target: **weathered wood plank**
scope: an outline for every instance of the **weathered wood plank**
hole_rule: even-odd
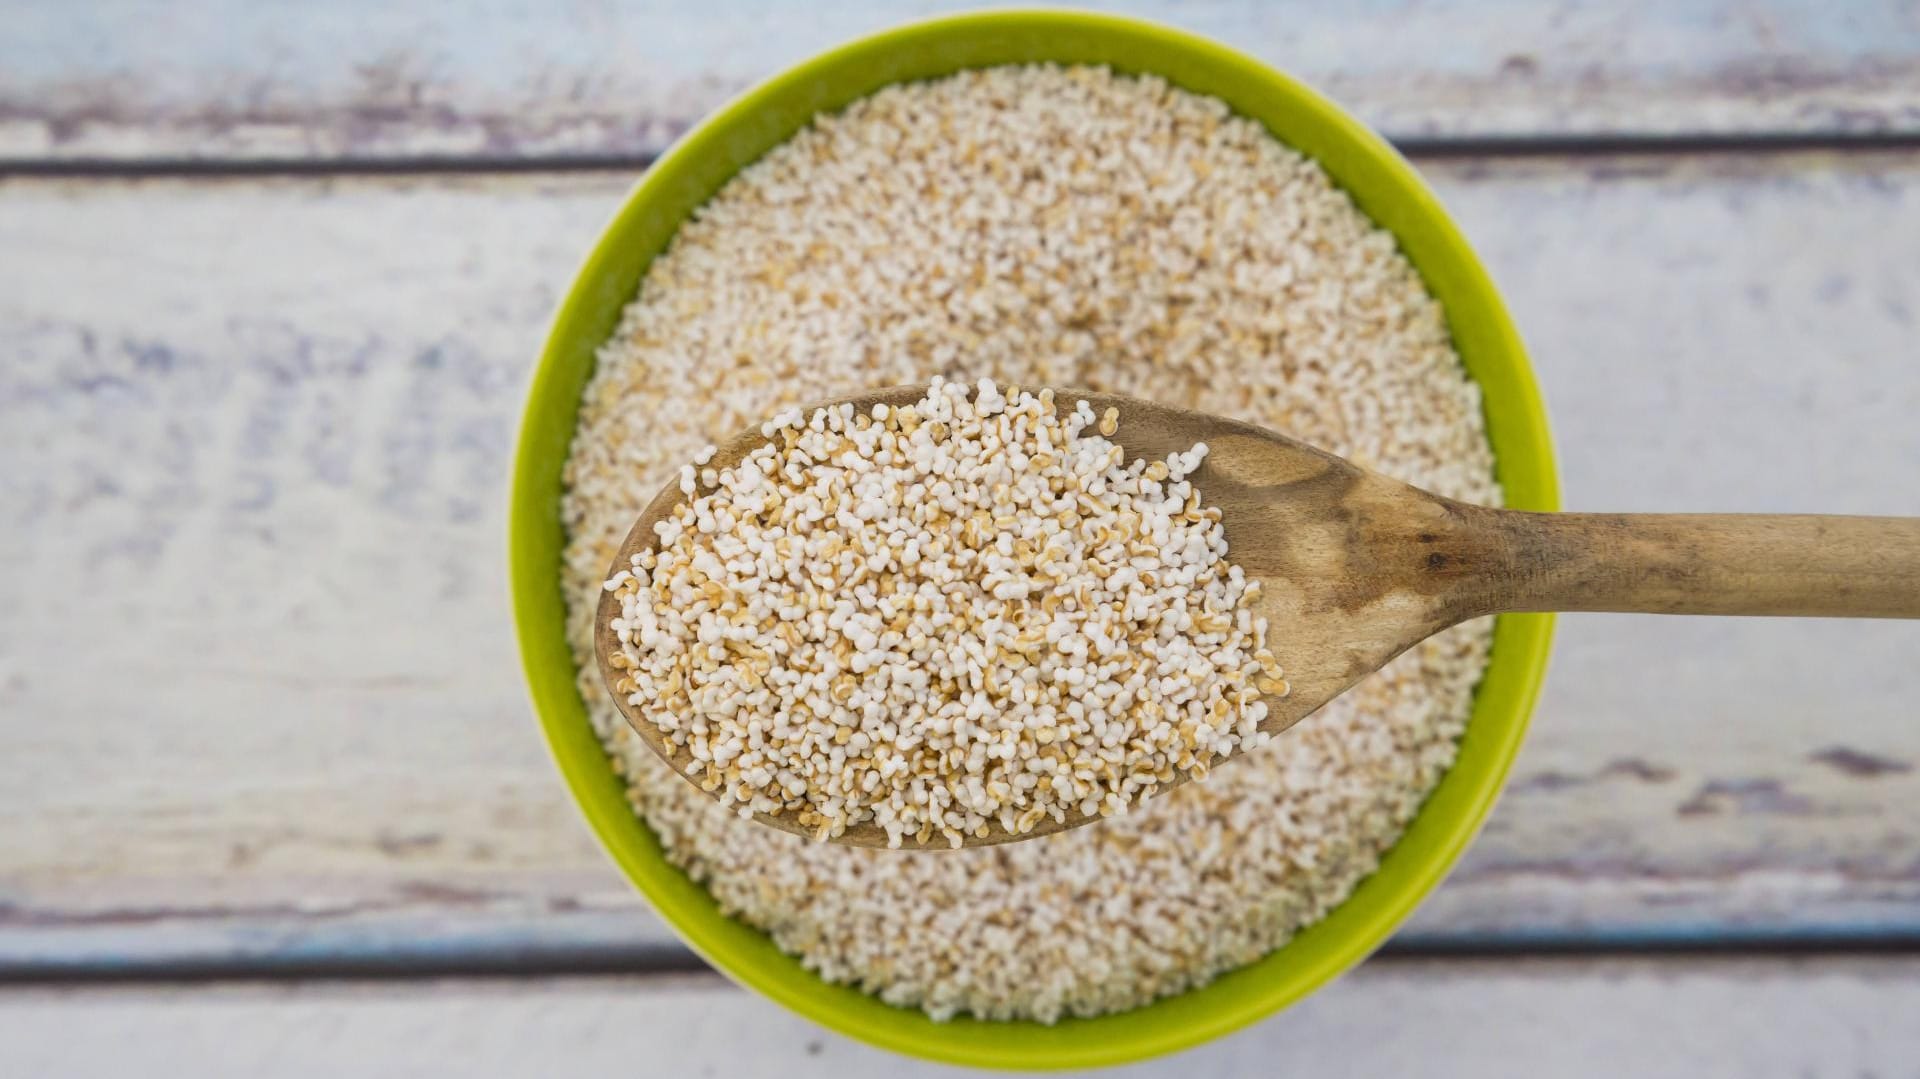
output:
[[[1,191],[0,329],[0,672],[0,964],[21,968],[303,963],[558,963],[596,954],[639,964],[674,948],[579,828],[525,713],[501,579],[504,474],[523,382],[556,294],[629,176],[86,183],[11,181]],[[1899,155],[1438,164],[1429,171],[1506,284],[1553,401],[1574,508],[1920,512],[1920,378],[1911,325],[1920,290],[1920,161]],[[1790,934],[1920,934],[1920,725],[1911,721],[1920,686],[1920,624],[1566,618],[1549,693],[1507,799],[1461,869],[1407,931],[1426,943]]]
[[[956,0],[870,0],[819,6],[752,0],[719,14],[709,5],[681,3],[527,5],[520,0],[484,0],[452,6],[394,5],[365,0],[315,5],[266,5],[230,0],[181,5],[144,0],[108,0],[86,4],[39,3],[10,11],[0,46],[0,159],[39,161],[182,159],[369,161],[396,159],[625,158],[648,155],[739,88],[834,43],[908,19],[973,6]],[[1603,5],[1482,0],[1466,9],[1407,0],[1275,5],[1252,0],[1124,0],[1092,5],[1167,21],[1236,45],[1316,83],[1393,136],[1406,139],[1669,135],[1759,135],[1920,131],[1920,15],[1904,0],[1864,0],[1839,6],[1817,0],[1641,0]]]
[[[109,1075],[165,1060],[173,1073],[201,1076],[401,1076],[451,1074],[476,1077],[593,1074],[880,1077],[951,1075],[952,1069],[913,1063],[825,1031],[709,975],[660,979],[630,978],[0,990],[0,1067],[15,1075]],[[1696,1079],[1908,1074],[1920,1052],[1920,960],[1890,959],[1548,961],[1471,963],[1374,961],[1287,1012],[1221,1041],[1178,1056],[1103,1073],[1128,1076],[1415,1075],[1441,1077],[1634,1076]]]

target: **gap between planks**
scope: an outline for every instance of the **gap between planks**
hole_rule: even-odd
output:
[[[265,960],[231,959],[186,960],[148,964],[12,964],[0,967],[0,989],[70,986],[199,985],[301,982],[399,982],[446,979],[505,980],[545,978],[709,977],[723,981],[721,974],[689,950],[645,946],[637,948],[553,949],[517,954],[398,954],[387,957],[351,956]],[[1641,960],[1689,967],[1701,964],[1759,961],[1920,958],[1920,932],[1851,934],[1759,933],[1706,937],[1629,934],[1578,936],[1418,938],[1390,942],[1363,963],[1367,966],[1445,963],[1462,966]]]
[[[651,166],[658,154],[584,154],[519,157],[418,156],[352,159],[260,159],[170,156],[141,159],[89,158],[0,158],[0,177],[86,178],[459,175],[616,171],[641,171]],[[1671,156],[1787,154],[1811,152],[1862,153],[1920,150],[1920,132],[1776,132],[1709,134],[1500,137],[1409,137],[1390,140],[1403,155],[1420,160],[1559,158],[1590,156]]]

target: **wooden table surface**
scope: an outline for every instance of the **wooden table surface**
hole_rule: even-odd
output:
[[[460,5],[26,0],[0,28],[0,823],[0,1075],[98,1074],[159,1061],[177,1074],[556,1074],[638,1067],[640,1074],[897,1074],[898,1061],[810,1026],[704,972],[598,853],[541,746],[518,676],[503,579],[505,474],[524,385],[558,291],[645,161],[738,86],[847,36],[953,5],[860,0],[836,5],[478,1]],[[1115,6],[1214,35],[1320,85],[1409,150],[1493,269],[1533,349],[1560,443],[1569,509],[1920,513],[1920,5],[1910,0],[1697,0],[1282,3],[1144,0]],[[1564,618],[1549,688],[1505,799],[1457,871],[1379,958],[1295,1011],[1140,1075],[1313,1073],[1734,1075],[1920,1074],[1920,624],[1575,617]]]

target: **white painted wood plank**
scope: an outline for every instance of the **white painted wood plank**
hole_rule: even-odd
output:
[[[164,962],[206,954],[287,957],[478,949],[497,928],[559,940],[609,902],[621,911],[613,926],[663,939],[578,823],[527,715],[502,582],[506,466],[525,377],[556,294],[624,184],[624,177],[562,182],[13,186],[0,193],[0,249],[34,256],[3,263],[8,356],[0,366],[0,458],[6,478],[0,556],[32,572],[0,579],[0,714],[6,715],[0,785],[10,841],[3,853],[6,953],[27,962],[80,955],[121,962]],[[124,595],[110,624],[92,624],[112,595]]]
[[[298,160],[648,155],[741,87],[845,39],[917,17],[976,6],[956,0],[865,0],[816,6],[757,0],[717,8],[704,3],[490,0],[440,6],[353,0],[316,5],[214,0],[182,5],[149,0],[14,4],[0,40],[0,158],[40,160],[191,158]],[[1412,0],[1275,4],[1254,0],[1125,0],[1091,5],[1174,23],[1247,50],[1322,87],[1394,137],[1538,138],[1575,135],[1748,134],[1920,131],[1920,14],[1905,0],[1629,0],[1605,4],[1495,0],[1439,5]]]
[[[1505,290],[1541,372],[1561,450],[1567,507],[1594,510],[1920,514],[1920,259],[1920,175],[1912,159],[1811,156],[1788,160],[1697,159],[1675,163],[1628,159],[1569,170],[1556,165],[1448,168],[1435,177]],[[1554,668],[1515,782],[1463,873],[1473,887],[1445,890],[1414,927],[1446,932],[1638,927],[1673,936],[1795,931],[1912,933],[1920,923],[1920,722],[1920,623],[1659,618],[1603,615],[1562,618]]]
[[[675,978],[356,983],[0,990],[0,1068],[13,1075],[109,1076],[141,1071],[162,1060],[173,1075],[282,1077],[461,1075],[480,1078],[566,1074],[880,1077],[962,1074],[956,1069],[908,1061],[825,1031],[707,975]],[[1541,1076],[1727,1077],[1905,1075],[1920,1057],[1920,960],[1902,959],[1691,961],[1373,962],[1287,1012],[1218,1042],[1172,1057],[1104,1072],[1116,1076],[1409,1075],[1479,1079]]]
[[[146,966],[180,963],[638,961],[674,948],[577,824],[529,719],[517,673],[501,576],[505,468],[524,379],[557,291],[630,177],[84,183],[13,181],[0,188],[0,438],[0,723],[0,964]],[[1554,406],[1573,508],[1736,509],[1920,513],[1920,375],[1911,323],[1920,288],[1920,160],[1855,155],[1437,165],[1428,170],[1509,289]],[[1586,618],[1565,619],[1556,671],[1511,792],[1460,870],[1408,930],[1425,941],[1920,932],[1920,723],[1920,625]]]

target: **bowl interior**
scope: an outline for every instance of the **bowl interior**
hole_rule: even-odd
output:
[[[1190,91],[1219,97],[1322,165],[1374,221],[1391,231],[1445,309],[1457,349],[1482,389],[1499,478],[1511,507],[1557,509],[1556,471],[1544,409],[1519,339],[1489,279],[1424,182],[1387,144],[1317,94],[1258,62],[1201,38],[1135,20],[1066,12],[993,12],[914,24],[854,42],[793,68],[748,92],[702,124],[648,171],[590,254],[561,307],[535,374],[519,440],[510,509],[510,572],[520,644],[534,702],[553,753],[579,805],[612,857],[687,942],[724,973],[820,1024],[885,1048],[938,1060],[989,1067],[1085,1067],[1126,1062],[1198,1044],[1256,1020],[1305,995],[1375,949],[1446,872],[1481,823],[1500,789],[1536,698],[1550,645],[1551,615],[1510,615],[1498,619],[1490,668],[1479,687],[1459,758],[1381,865],[1341,907],[1270,956],[1194,990],[1124,1014],[1043,1024],[962,1019],[941,1023],[846,987],[826,985],[760,933],[722,914],[708,893],[665,860],[655,836],[634,815],[586,716],[566,639],[560,570],[563,535],[557,511],[562,469],[596,347],[611,333],[647,266],[687,215],[743,167],[803,127],[817,112],[836,109],[891,83],[936,77],[965,68],[1024,62],[1088,63],[1161,76]]]

